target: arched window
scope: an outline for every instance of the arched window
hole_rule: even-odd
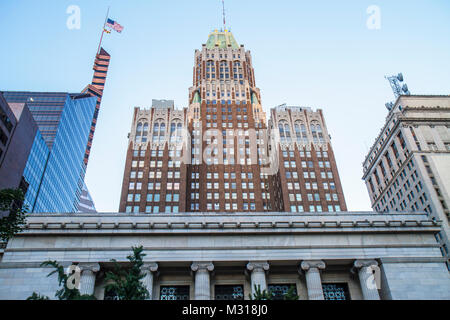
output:
[[[164,142],[165,140],[165,135],[166,127],[165,123],[161,123],[160,126],[159,142]]]
[[[179,123],[177,125],[177,142],[181,142],[182,140],[182,125],[183,124]]]
[[[291,137],[290,128],[289,124],[286,123],[284,126],[285,135],[286,139],[286,142],[289,143],[291,142]]]
[[[152,138],[153,138],[153,142],[158,142],[159,140],[159,122],[158,122],[154,123]]]
[[[316,131],[317,131],[320,143],[324,143],[325,142],[322,129],[320,124],[317,124],[316,127]]]
[[[313,137],[314,143],[324,142],[322,129],[319,123],[317,122],[313,122],[311,125],[311,132]]]
[[[306,145],[308,143],[308,139],[306,126],[302,123],[301,126],[301,132],[303,140],[303,141]]]
[[[281,143],[282,141],[284,144],[285,140],[284,129],[284,125],[281,121],[279,124],[279,131]]]
[[[287,143],[291,142],[291,137],[290,128],[289,124],[285,121],[280,121],[279,124],[280,139],[282,143],[288,142]]]
[[[143,126],[142,122],[139,122],[136,129],[135,141],[136,143],[140,143],[142,140],[142,130]]]
[[[299,143],[299,144],[303,142],[302,138],[302,132],[301,127],[304,126],[300,121],[296,121],[294,125],[296,137],[297,143]]]
[[[171,123],[170,134],[170,142],[175,142],[176,136],[176,123],[174,122]]]
[[[206,75],[207,79],[210,79],[215,78],[215,65],[213,60],[208,60],[206,64]]]
[[[175,119],[177,120],[172,121],[170,131],[170,141],[173,142],[180,142],[181,140],[182,123],[181,122],[179,119]]]
[[[148,132],[149,128],[149,124],[147,123],[145,123],[143,127],[142,141],[143,143],[147,142]]]

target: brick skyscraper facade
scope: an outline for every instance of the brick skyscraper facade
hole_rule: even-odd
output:
[[[321,110],[320,111],[273,108],[268,128],[266,122],[266,115],[262,108],[260,90],[256,86],[251,54],[238,44],[230,31],[215,31],[210,34],[207,42],[195,54],[193,85],[189,90],[189,108],[176,111],[171,103],[154,100],[151,110],[135,109],[127,156],[119,211],[124,212],[209,212],[334,211],[347,210],[330,142]],[[297,132],[297,125],[300,121],[305,134],[304,140],[290,137],[290,132]],[[283,167],[287,160],[290,167]]]
[[[276,135],[276,139],[271,139],[277,144],[279,168],[279,176],[281,180],[282,199],[285,211],[296,212],[338,212],[347,210],[346,204],[334,154],[322,110],[314,111],[310,108],[281,105],[271,110],[271,118],[268,126],[277,130],[269,131]]]

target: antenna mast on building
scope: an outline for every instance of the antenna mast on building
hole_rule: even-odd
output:
[[[394,95],[396,99],[402,95],[409,95],[411,94],[408,88],[407,84],[403,84],[403,87],[401,84],[404,80],[402,72],[395,76],[384,76],[386,77],[384,78],[388,80],[393,91]],[[389,111],[393,109],[394,103],[392,102],[388,102],[390,103],[386,103],[386,106]]]
[[[225,33],[226,27],[226,18],[225,5],[224,0],[222,0],[223,10],[223,28],[224,26],[223,30]]]

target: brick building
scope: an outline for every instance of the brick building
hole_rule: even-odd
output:
[[[172,103],[153,101],[153,106],[148,110],[135,109],[128,149],[119,212],[167,212],[262,212],[285,211],[300,212],[307,211],[318,212],[347,210],[329,137],[321,109],[315,113],[309,108],[287,107],[278,107],[272,110],[268,128],[265,113],[262,108],[260,90],[256,85],[251,53],[237,43],[231,31],[216,31],[210,34],[207,43],[202,45],[202,50],[195,50],[193,84],[189,91],[189,107],[182,110],[175,110]],[[305,137],[297,139],[296,133]]]

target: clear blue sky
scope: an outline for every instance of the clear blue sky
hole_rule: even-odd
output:
[[[257,84],[261,91],[265,110],[283,103],[323,109],[333,144],[349,210],[371,210],[366,188],[361,179],[363,159],[383,125],[387,111],[383,105],[394,98],[384,75],[403,72],[412,94],[450,94],[450,0],[398,0],[310,1],[288,0],[271,1],[259,0],[226,0],[227,19],[237,41],[252,51]],[[127,134],[130,130],[133,106],[150,107],[152,98],[173,99],[178,107],[187,107],[188,87],[192,84],[194,50],[201,48],[211,30],[221,26],[221,0],[126,0],[81,0],[0,0],[0,90],[59,91],[79,92],[92,78],[92,66],[107,8],[111,4],[110,16],[125,27],[124,33],[107,35],[104,44],[112,58],[86,179],[98,210],[102,212],[116,212],[118,208],[127,144]],[[78,5],[81,10],[81,30],[69,30],[66,26],[68,5]],[[381,30],[370,30],[366,27],[367,9],[371,5],[378,5],[381,11]]]

